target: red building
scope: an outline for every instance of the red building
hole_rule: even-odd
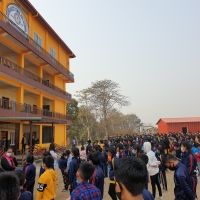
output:
[[[200,131],[200,117],[193,117],[189,118],[162,118],[157,122],[158,128],[158,132],[161,133],[167,133],[167,134],[171,132],[180,133],[186,133],[188,132],[195,133],[199,131]]]

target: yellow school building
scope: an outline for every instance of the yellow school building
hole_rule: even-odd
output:
[[[66,146],[66,126],[72,123],[71,119],[66,112],[66,104],[70,102],[72,98],[70,94],[66,92],[66,84],[74,82],[74,76],[70,71],[70,58],[75,58],[74,54],[61,38],[57,34],[28,0],[1,0],[0,3],[0,145],[5,136],[7,145],[13,147],[15,152],[22,149],[21,141],[24,133],[28,144],[31,135],[34,135],[39,146],[43,147],[49,146],[49,143],[54,142],[59,145]]]

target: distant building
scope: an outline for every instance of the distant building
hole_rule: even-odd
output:
[[[30,135],[34,135],[37,139],[37,143],[41,146],[48,146],[52,141],[59,145],[66,145],[66,126],[72,123],[71,118],[66,116],[66,104],[71,102],[71,95],[66,92],[66,83],[74,83],[74,77],[70,70],[70,58],[75,58],[74,54],[64,42],[28,0],[4,0],[0,2],[0,142],[5,137],[8,145],[13,147],[14,151],[22,149],[21,144],[22,137],[25,133],[27,139],[26,143],[29,143]],[[56,18],[57,22],[64,26],[65,22],[54,13],[51,15]],[[48,2],[47,7],[42,9],[48,9]]]
[[[158,132],[156,131],[159,130],[155,127],[154,127],[150,124],[146,124],[142,123],[144,124],[140,126],[140,132],[141,134],[148,133],[154,134]]]
[[[189,132],[191,133],[195,133],[199,131],[200,131],[200,117],[191,117],[189,118],[162,118],[157,122],[158,128],[159,133],[179,133],[185,133]]]

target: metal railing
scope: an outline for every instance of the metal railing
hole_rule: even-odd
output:
[[[2,64],[8,67],[16,72],[21,74],[27,77],[44,85],[64,95],[68,97],[68,98],[72,98],[71,94],[70,94],[65,91],[54,85],[48,81],[43,79],[31,72],[24,68],[23,68],[16,64],[4,57],[0,56],[0,64]]]
[[[50,59],[60,68],[64,71],[73,79],[74,79],[74,77],[73,73],[72,73],[65,67],[53,57],[51,56],[49,52],[48,52],[44,49],[32,38],[27,34],[16,24],[4,14],[1,11],[0,14],[0,20],[7,24],[10,24],[13,28],[17,29],[26,40],[32,45],[36,48],[44,55]]]
[[[41,109],[26,103],[22,104],[12,100],[5,100],[0,98],[0,108],[6,109],[10,110],[14,112],[18,112],[34,114],[36,115],[49,117],[52,118],[56,118],[64,120],[70,120],[71,122],[72,118],[71,117],[60,113],[47,110]]]
[[[0,146],[0,158],[3,156],[4,152],[4,147],[2,146]]]

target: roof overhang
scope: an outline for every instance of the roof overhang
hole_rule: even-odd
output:
[[[55,119],[51,119],[43,117],[2,117],[1,115],[0,120],[1,121],[6,121],[10,120],[15,121],[27,121],[35,123],[44,124],[66,124],[67,126],[67,122],[65,121]]]

